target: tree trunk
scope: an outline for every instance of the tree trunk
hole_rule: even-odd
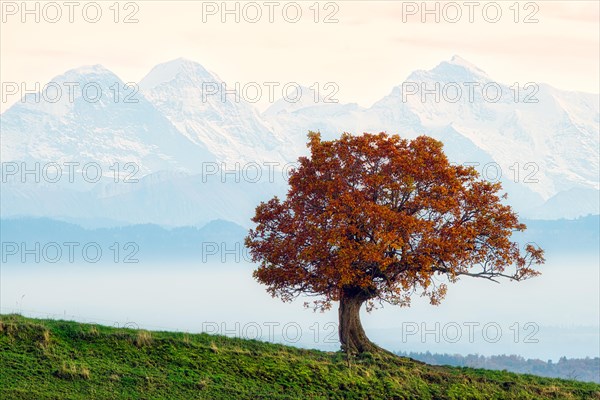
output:
[[[340,298],[339,317],[339,337],[341,344],[342,351],[353,354],[378,351],[380,348],[371,342],[367,337],[363,329],[360,319],[360,309],[362,305],[367,299],[359,294],[346,291]]]

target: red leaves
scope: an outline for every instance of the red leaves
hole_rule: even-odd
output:
[[[510,237],[512,231],[525,229],[510,207],[502,204],[500,195],[501,185],[480,180],[475,169],[451,165],[442,151],[442,143],[426,136],[409,141],[382,133],[357,136],[343,134],[339,140],[322,142],[319,134],[310,132],[308,145],[312,157],[300,159],[300,166],[289,177],[290,190],[284,202],[276,198],[258,206],[253,220],[257,225],[245,240],[254,260],[261,263],[253,275],[261,282],[269,286],[270,293],[287,301],[303,293],[323,295],[324,299],[313,304],[318,308],[327,308],[332,300],[338,300],[341,290],[351,287],[365,291],[373,299],[406,305],[413,290],[421,287],[434,305],[445,296],[445,285],[431,285],[434,275],[443,274],[452,279],[464,275],[487,278],[504,277],[520,280],[538,274],[530,266],[544,262],[542,250],[529,245],[522,256]],[[503,273],[508,266],[514,267],[514,274]]]

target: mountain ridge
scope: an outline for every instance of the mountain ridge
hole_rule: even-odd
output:
[[[342,132],[389,132],[411,138],[421,134],[428,134],[445,143],[445,150],[452,162],[480,164],[475,168],[489,180],[500,173],[500,179],[518,211],[527,216],[556,218],[600,213],[600,200],[573,204],[567,214],[553,203],[574,189],[587,191],[586,200],[598,192],[598,125],[600,120],[597,95],[558,90],[548,85],[513,88],[493,81],[483,70],[458,55],[428,70],[417,70],[368,109],[352,103],[315,102],[310,88],[305,102],[291,103],[278,99],[264,113],[258,113],[253,104],[223,95],[224,90],[231,90],[218,76],[194,61],[180,58],[155,66],[140,83],[139,89],[128,87],[118,76],[99,64],[72,69],[54,78],[60,83],[71,80],[83,85],[97,82],[104,96],[96,102],[84,101],[80,92],[72,103],[61,97],[60,102],[34,101],[32,93],[2,114],[2,162],[98,162],[107,178],[113,173],[107,169],[115,162],[137,164],[140,177],[163,171],[180,171],[191,176],[207,174],[207,167],[232,171],[257,163],[264,177],[269,163],[280,171],[306,152],[306,132],[321,131],[325,139],[334,139]],[[469,80],[491,83],[500,88],[503,99],[490,103],[480,91],[471,102],[464,92],[457,102],[422,100],[419,93],[407,95],[406,91],[422,84],[450,84],[449,89],[463,86]],[[19,185],[5,185],[9,194],[4,200],[2,216],[36,214],[28,205],[31,197],[45,198],[44,188]],[[513,96],[531,96],[537,89],[538,103],[515,102]],[[282,191],[278,184],[259,188],[267,195]],[[224,213],[212,217],[241,221]],[[97,202],[98,192],[86,201]],[[126,103],[125,98],[136,99],[138,103]],[[258,190],[258,186],[247,186],[248,191]],[[240,200],[248,195],[237,192]],[[170,190],[185,190],[174,185]],[[168,200],[155,198],[157,204]],[[231,196],[228,188],[222,195]],[[146,221],[136,217],[135,223]]]

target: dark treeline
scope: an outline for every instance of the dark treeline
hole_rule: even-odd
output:
[[[524,373],[547,377],[552,377],[600,383],[600,358],[573,358],[569,359],[562,357],[555,363],[551,360],[545,361],[538,359],[529,359],[516,355],[507,355],[485,356],[474,354],[470,354],[465,356],[457,354],[433,354],[429,352],[424,353],[410,352],[397,352],[398,355],[410,358],[431,364],[478,368],[497,370],[505,370],[517,373]]]

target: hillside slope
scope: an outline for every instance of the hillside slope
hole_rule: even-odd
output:
[[[410,359],[366,356],[353,360],[349,367],[343,355],[212,335],[138,331],[61,321],[31,319],[13,315],[1,315],[0,320],[0,397],[10,399],[298,399],[600,399],[600,385],[495,371],[430,366]]]

